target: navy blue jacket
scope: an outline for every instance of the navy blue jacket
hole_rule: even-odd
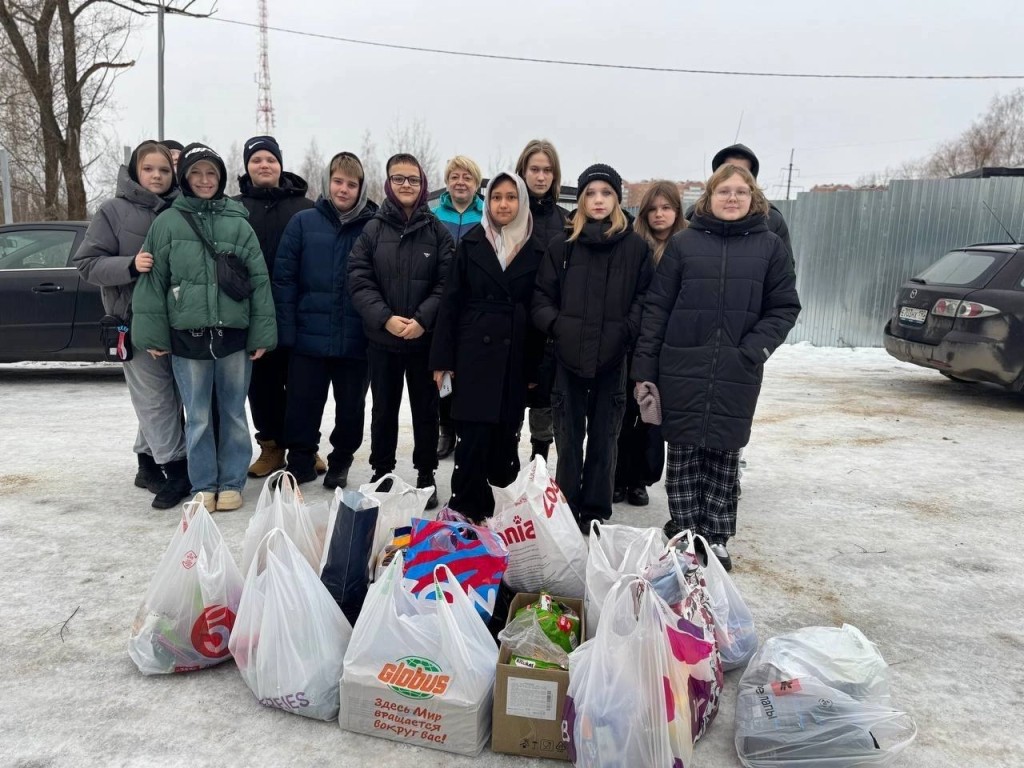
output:
[[[377,207],[371,200],[354,221],[341,225],[332,203],[321,196],[313,209],[302,211],[293,216],[284,230],[276,256],[272,285],[277,314],[279,346],[292,348],[296,353],[317,357],[339,357],[365,359],[367,343],[362,320],[352,301],[348,283],[349,254],[366,224],[376,215]]]

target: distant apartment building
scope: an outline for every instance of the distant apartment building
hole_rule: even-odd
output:
[[[638,182],[623,182],[623,207],[638,208],[644,196],[654,181],[650,179]],[[706,186],[703,181],[679,181],[675,183],[680,193],[684,210],[697,201]]]

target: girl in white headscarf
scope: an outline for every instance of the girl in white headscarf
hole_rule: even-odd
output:
[[[536,383],[536,374],[545,339],[530,323],[530,309],[537,271],[544,248],[532,235],[533,225],[525,182],[512,172],[502,172],[490,181],[486,189],[484,220],[461,238],[448,274],[431,349],[430,362],[439,389],[447,376],[454,387],[452,409],[457,435],[450,507],[479,522],[493,513],[493,498],[488,485],[507,486],[519,472],[518,433],[525,409],[527,389]]]

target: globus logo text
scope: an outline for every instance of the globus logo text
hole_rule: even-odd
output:
[[[395,663],[385,663],[377,677],[393,691],[403,696],[414,699],[424,699],[431,698],[435,695],[442,695],[447,691],[450,681],[450,675],[441,674],[442,670],[436,663],[426,658],[410,656],[400,659]]]

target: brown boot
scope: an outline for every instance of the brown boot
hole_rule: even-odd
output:
[[[322,458],[318,452],[315,456],[314,467],[315,471],[317,475],[322,475],[326,473],[328,469],[327,462]]]
[[[265,477],[273,472],[286,466],[285,456],[286,452],[284,448],[278,446],[274,440],[258,441],[261,449],[260,457],[249,467],[248,474],[253,477]]]

